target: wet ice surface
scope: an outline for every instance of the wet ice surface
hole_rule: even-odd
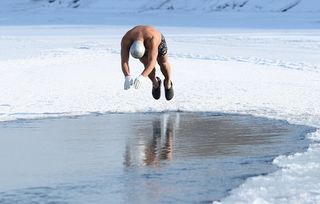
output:
[[[271,120],[243,115],[233,115],[206,113],[142,113],[140,114],[110,114],[96,116],[92,115],[78,118],[68,118],[37,120],[23,120],[12,122],[5,122],[0,124],[0,203],[160,203],[209,203],[227,196],[229,191],[243,183],[246,178],[273,172],[277,167],[272,165],[272,161],[276,156],[306,150],[309,141],[304,138],[305,133],[312,130],[308,127],[291,125],[283,121]]]

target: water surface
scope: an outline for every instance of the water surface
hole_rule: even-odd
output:
[[[92,115],[83,117],[36,120],[23,120],[11,122],[0,123],[0,203],[185,203],[209,203],[227,196],[229,191],[244,182],[247,177],[266,174],[274,171],[278,168],[272,164],[272,160],[279,155],[288,154],[305,150],[309,142],[304,137],[306,132],[311,131],[310,127],[291,125],[283,121],[271,120],[244,115],[235,115],[204,113],[143,113],[139,114],[109,114],[96,116]]]

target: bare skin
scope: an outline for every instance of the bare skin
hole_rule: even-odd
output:
[[[164,75],[166,84],[164,84],[167,89],[169,89],[171,85],[171,68],[170,64],[168,60],[168,54],[163,55],[165,56],[158,55],[158,48],[161,42],[161,33],[153,27],[149,26],[141,26],[141,25],[133,28],[126,33],[123,37],[121,43],[121,61],[122,71],[125,76],[130,75],[130,70],[128,60],[129,62],[129,52],[131,44],[136,40],[139,40],[143,42],[145,47],[146,51],[143,57],[138,60],[144,65],[144,69],[141,75],[145,77],[149,77],[152,82],[154,87],[157,88],[158,86],[158,82],[156,78],[156,73],[155,69],[156,63],[158,63],[161,71]]]

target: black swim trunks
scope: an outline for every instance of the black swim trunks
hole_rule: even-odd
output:
[[[167,48],[168,50],[167,45],[167,44],[165,39],[163,35],[161,33],[161,42],[158,48],[158,56],[165,56],[163,55],[167,54]]]

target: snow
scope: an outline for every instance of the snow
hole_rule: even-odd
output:
[[[318,0],[209,0],[200,0],[196,1],[190,0],[156,0],[152,1],[144,0],[122,0],[115,2],[112,0],[42,0],[15,0],[13,1],[1,1],[0,6],[5,9],[17,10],[21,5],[23,9],[30,9],[32,6],[37,8],[41,7],[50,8],[86,8],[98,10],[113,11],[128,11],[137,10],[141,12],[152,10],[167,10],[176,11],[176,10],[208,12],[219,11],[261,11],[284,12],[290,11],[297,12],[320,12],[320,6]]]
[[[319,13],[305,13],[301,11],[319,11],[319,3],[315,1],[274,1],[273,5],[264,1],[249,1],[246,7],[239,9],[244,12],[209,13],[200,9],[209,7],[189,1],[169,1],[175,8],[192,9],[198,11],[191,15],[178,11],[151,10],[140,13],[129,13],[130,9],[150,8],[161,1],[148,2],[144,1],[124,1],[110,5],[101,1],[81,1],[81,5],[78,9],[68,8],[67,3],[59,5],[38,1],[14,0],[16,1],[0,1],[0,42],[1,46],[0,61],[0,121],[34,118],[40,118],[89,114],[93,112],[102,113],[119,112],[206,111],[249,114],[271,118],[283,119],[293,123],[308,125],[320,128],[320,46]],[[320,203],[320,144],[320,129],[307,135],[313,142],[306,152],[288,156],[280,156],[273,162],[282,168],[271,175],[250,178],[221,202],[228,203]],[[173,82],[176,95],[172,101],[168,102],[163,97],[157,102],[151,96],[151,82],[147,82],[141,90],[123,90],[124,79],[120,66],[120,38],[132,25],[146,23],[154,25],[163,33],[167,40],[169,48],[169,56],[173,69]],[[300,3],[285,13],[255,13],[255,5],[263,4],[263,11],[279,11],[294,2]],[[133,77],[138,76],[142,70],[141,64],[132,58],[130,62]],[[218,1],[210,1],[213,6]],[[157,72],[163,78],[158,67]]]
[[[285,10],[289,10],[299,4],[301,2],[298,0],[248,0],[236,0],[232,1],[228,0],[222,0],[206,1],[204,0],[200,2],[199,1],[185,0],[173,0],[171,1],[156,1],[150,4],[150,9],[182,10],[200,10],[209,12],[216,11],[271,11],[280,12]],[[303,7],[303,11],[310,11],[310,4],[304,4],[308,6]]]

